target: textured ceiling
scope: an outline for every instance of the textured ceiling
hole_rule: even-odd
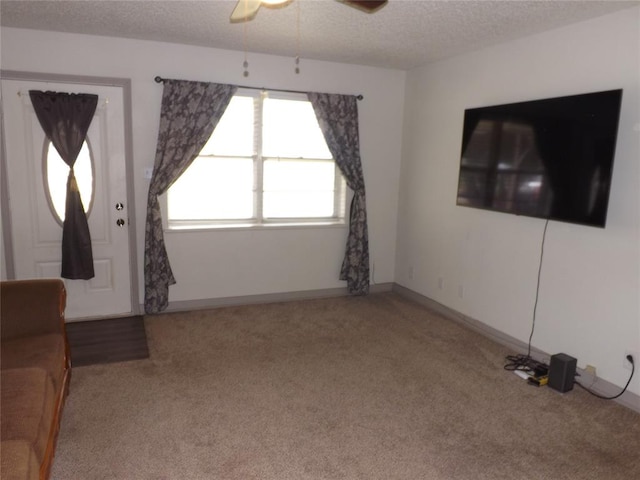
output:
[[[289,56],[296,56],[298,14],[300,37],[300,56],[304,58],[394,68],[405,70],[450,56],[639,5],[640,1],[548,0],[463,0],[393,0],[377,13],[367,14],[332,0],[296,0],[287,7],[279,9],[261,8],[255,20],[244,24],[230,24],[229,17],[236,0],[183,1],[105,0],[62,1],[0,0],[0,25],[5,26],[171,42],[220,48],[264,53]]]

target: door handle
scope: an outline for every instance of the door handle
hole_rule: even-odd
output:
[[[116,222],[117,226],[121,227],[125,225],[125,220],[121,218],[118,218]]]

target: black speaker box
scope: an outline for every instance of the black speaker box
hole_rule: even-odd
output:
[[[573,389],[577,363],[576,359],[563,353],[559,353],[551,356],[549,369],[548,386],[562,393],[569,391]]]

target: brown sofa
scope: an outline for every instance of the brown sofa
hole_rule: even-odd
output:
[[[64,315],[66,292],[62,280],[29,280],[0,282],[1,364],[1,402],[0,406],[1,422],[1,464],[0,477],[4,480],[48,479],[52,465],[63,405],[68,391],[71,367],[68,341],[65,330]]]

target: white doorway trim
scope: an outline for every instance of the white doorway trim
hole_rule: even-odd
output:
[[[133,156],[132,121],[131,80],[126,78],[85,76],[4,70],[0,70],[0,79],[68,83],[75,83],[83,85],[114,86],[122,88],[123,96],[126,185],[129,207],[128,211],[129,223],[132,228],[127,229],[128,233],[130,264],[130,283],[132,314],[141,314],[140,310],[136,230],[137,226],[135,202]],[[3,134],[0,146],[0,179],[3,247],[5,268],[7,279],[15,279],[14,256],[10,215],[8,211],[8,200],[6,170],[6,151]],[[4,125],[0,124],[4,132]]]

